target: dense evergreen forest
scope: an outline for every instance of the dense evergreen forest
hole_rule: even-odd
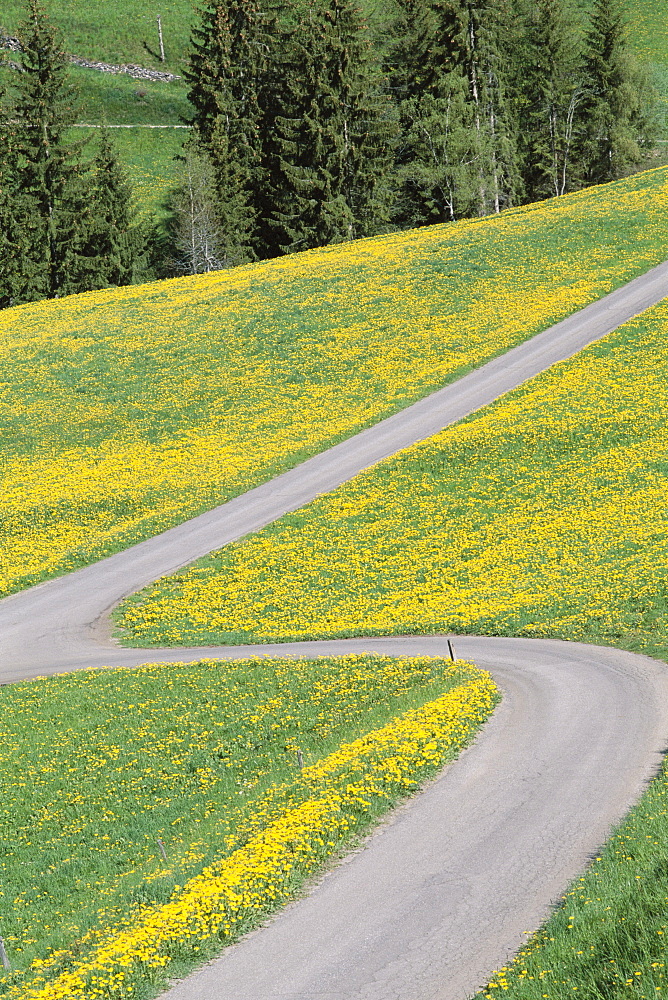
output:
[[[390,13],[365,19],[354,0],[223,0],[204,7],[193,30],[187,73],[193,131],[180,159],[178,188],[171,193],[168,232],[132,221],[130,187],[104,134],[92,157],[65,139],[75,114],[62,47],[37,0],[30,0],[13,82],[2,96],[0,143],[0,306],[173,273],[195,273],[368,235],[493,213],[511,206],[619,178],[642,166],[654,142],[654,96],[646,75],[628,51],[624,0],[593,0],[586,10],[573,0],[396,0]]]

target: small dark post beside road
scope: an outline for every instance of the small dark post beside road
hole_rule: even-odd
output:
[[[450,639],[448,639],[447,642],[449,652],[451,660],[454,662],[456,659],[455,650],[454,652],[454,647]]]

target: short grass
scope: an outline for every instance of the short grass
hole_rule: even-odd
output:
[[[149,83],[123,75],[95,73],[80,67],[73,66],[70,71],[72,84],[78,95],[79,112],[78,121],[96,124],[144,124],[180,125],[191,116],[185,87],[177,82],[159,82]]]
[[[7,686],[0,691],[0,801],[2,896],[2,933],[13,971],[0,980],[0,995],[21,996],[23,982],[34,976],[44,961],[47,979],[76,961],[118,927],[129,926],[150,906],[161,904],[207,865],[230,856],[282,813],[317,793],[299,778],[298,751],[306,767],[408,710],[418,708],[480,675],[469,665],[434,659],[401,659],[366,655],[312,660],[276,659],[150,665],[135,669],[86,671]],[[163,842],[168,861],[161,860],[158,839]]]
[[[149,0],[116,0],[83,5],[75,0],[45,0],[44,6],[50,19],[62,35],[67,50],[85,58],[115,64],[134,64],[181,74],[189,42],[191,25],[195,19],[195,4],[187,0],[168,0],[157,6]],[[25,15],[25,3],[21,0],[3,0],[0,25],[8,34],[15,34]],[[163,36],[166,60],[164,64],[160,61],[156,16],[162,15]]]
[[[132,206],[135,222],[157,223],[159,228],[168,215],[169,196],[176,182],[176,162],[188,133],[186,129],[170,127],[165,129],[112,127],[107,129],[107,134],[132,186]],[[109,124],[89,115],[87,121],[95,127],[71,129],[69,138],[76,143],[84,141],[84,157],[93,158],[101,132],[99,126]]]
[[[167,215],[167,199],[176,181],[174,172],[176,159],[181,153],[183,143],[189,132],[183,129],[123,129],[107,130],[120,161],[124,165],[133,188],[133,202],[139,219],[161,223]],[[78,130],[79,134],[88,135],[95,142],[98,130]]]
[[[665,4],[651,0],[627,0],[627,20],[629,40],[638,59],[643,63],[664,73],[668,71],[668,25]]]
[[[179,82],[163,83],[147,83],[122,75],[95,74],[80,67],[71,67],[72,82],[77,91],[79,103],[78,122],[98,126],[109,126],[108,135],[133,187],[134,203],[141,217],[160,222],[164,218],[167,198],[171,188],[176,182],[176,160],[190,132],[183,124],[189,120],[191,110],[187,99],[185,86]],[[99,128],[84,129],[78,128],[71,131],[71,138],[76,141],[88,136],[93,144]]]

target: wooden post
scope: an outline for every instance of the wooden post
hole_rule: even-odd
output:
[[[167,856],[164,845],[161,839],[157,838],[157,842],[163,861],[166,862],[168,861]]]
[[[7,956],[3,939],[0,936],[0,959],[5,970],[11,971],[11,966]]]
[[[164,64],[165,60],[165,55],[163,39],[162,27],[160,14],[157,18],[158,33],[159,37],[160,55],[161,60]]]
[[[298,763],[300,769],[302,769],[304,765],[302,751],[298,747],[297,751],[297,755]]]
[[[457,659],[455,654],[454,647],[450,639],[447,640],[447,641],[450,657],[453,662]]]

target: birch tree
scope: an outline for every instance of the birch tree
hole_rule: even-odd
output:
[[[175,274],[200,274],[228,267],[241,262],[239,249],[234,240],[230,244],[226,239],[228,234],[218,215],[214,168],[206,153],[190,144],[184,152],[179,171],[179,185],[170,200],[171,219],[169,225],[173,251],[171,265]]]
[[[510,69],[513,60],[512,47],[519,39],[519,27],[515,17],[514,6],[509,0],[467,0],[466,7],[467,30],[467,63],[469,83],[474,110],[474,119],[479,155],[479,191],[478,214],[485,215],[513,205],[519,200],[522,187],[517,154],[517,128],[510,97]]]

